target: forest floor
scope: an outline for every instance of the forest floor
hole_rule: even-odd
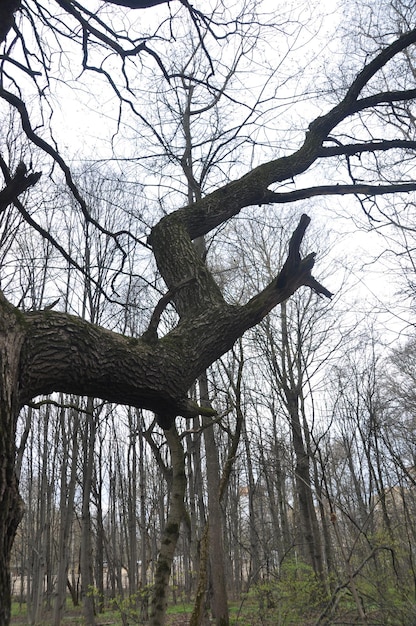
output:
[[[257,611],[252,607],[246,607],[240,612],[237,606],[230,607],[230,626],[275,626],[276,622],[272,615],[268,616],[263,613],[261,618]],[[188,626],[192,610],[192,605],[177,605],[169,609],[165,626]],[[96,616],[96,626],[124,626],[119,612],[109,610]],[[74,607],[66,610],[62,622],[62,626],[83,626],[85,623],[82,614],[82,607]],[[13,626],[27,626],[28,622],[28,618],[25,605],[20,605],[14,604],[12,610],[12,618],[10,624]],[[36,626],[52,626],[53,622],[52,617],[52,612],[44,614],[40,620],[36,622]],[[136,624],[139,625],[144,623],[140,620],[134,619],[128,619],[130,625]]]
[[[82,614],[82,607],[75,607],[65,611],[62,621],[62,626],[81,626],[85,623]],[[115,611],[107,611],[96,616],[96,626],[122,626],[122,621],[119,613]],[[168,615],[167,619],[166,626],[187,626],[190,616],[189,609],[184,608],[183,612],[175,612],[174,614]],[[13,626],[27,626],[28,622],[27,609],[23,606],[19,608],[15,605],[12,610],[12,617],[10,623]],[[37,622],[37,626],[51,626],[53,622],[52,613],[50,612],[44,614],[41,619]],[[139,624],[142,622],[137,622],[129,621],[130,624],[136,623]]]
[[[62,626],[81,626],[85,623],[79,609],[67,611],[62,621]],[[110,613],[106,613],[96,617],[96,626],[122,626],[122,622],[119,615],[115,615]],[[182,613],[176,613],[167,617],[166,626],[186,626],[189,622],[190,614],[186,611]],[[22,611],[22,612],[12,617],[10,624],[13,626],[27,626],[28,622],[26,611]],[[36,624],[39,626],[52,626],[52,615],[46,615]]]
[[[230,626],[275,626],[282,623],[286,626],[312,626],[316,624],[318,615],[304,613],[301,618],[287,615],[282,620],[277,617],[276,611],[264,609],[260,611],[258,606],[250,605],[243,606],[231,603],[230,610]],[[191,605],[177,605],[169,609],[166,621],[166,626],[188,626],[192,610]],[[108,610],[102,614],[96,615],[96,626],[124,626],[119,612]],[[67,609],[62,620],[62,626],[84,626],[85,622],[82,615],[82,607]],[[29,623],[27,613],[24,607],[19,608],[14,604],[11,622],[11,626],[25,626]],[[330,622],[334,626],[351,626],[362,623],[354,611],[350,611],[341,618]],[[397,622],[390,619],[386,621],[379,615],[374,615],[366,623],[370,626],[382,626],[386,624],[393,626],[403,626],[404,622],[399,618]],[[48,612],[36,622],[36,626],[53,626],[52,612]],[[139,619],[131,618],[128,621],[129,626],[140,626],[146,623]]]
[[[239,601],[229,601],[230,626],[298,626],[312,626],[322,621],[324,606],[308,606],[298,600],[298,603],[285,604],[283,599],[280,603],[271,603],[261,602],[257,599],[244,597]],[[416,626],[416,607],[413,602],[405,605],[388,605],[382,609],[378,605],[367,606],[367,618],[365,622],[368,626]],[[128,610],[124,606],[124,624],[120,610],[111,605],[102,613],[97,614],[95,620],[96,626],[135,626],[142,626],[146,623],[142,618],[137,608]],[[328,617],[332,626],[351,626],[363,623],[350,597],[338,605],[336,613]],[[166,626],[188,626],[193,609],[193,604],[181,601],[169,605],[167,613]],[[82,606],[73,606],[69,600],[62,619],[61,626],[85,626]],[[27,626],[30,622],[28,615],[26,603],[12,602],[11,626]],[[36,621],[35,626],[53,626],[53,610],[43,611],[42,615]]]
[[[189,613],[186,612],[182,613],[178,613],[168,616],[166,622],[166,626],[188,626],[190,617]],[[79,614],[74,616],[66,615],[62,622],[62,626],[81,626],[85,623]],[[103,619],[98,618],[96,622],[96,626],[121,626],[122,624],[121,620]],[[27,626],[28,622],[26,616],[16,616],[11,619],[10,626]],[[38,626],[52,626],[52,619],[45,618],[38,622]],[[255,626],[256,622],[251,622],[249,626]],[[248,624],[244,620],[241,624]],[[261,624],[260,620],[257,624]],[[232,624],[237,622],[231,622]]]

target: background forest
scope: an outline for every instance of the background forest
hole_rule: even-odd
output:
[[[104,623],[102,612],[117,608],[123,624],[147,624],[156,564],[175,491],[175,459],[183,453],[186,472],[185,508],[167,594],[170,605],[185,604],[191,611],[183,624],[321,624],[416,625],[416,336],[414,331],[416,218],[414,193],[344,195],[343,186],[402,183],[416,179],[414,150],[335,154],[341,141],[416,140],[415,108],[412,99],[364,114],[343,122],[333,144],[335,159],[318,162],[299,178],[303,188],[330,183],[339,189],[297,200],[295,182],[279,186],[288,203],[251,207],[194,242],[230,303],[245,302],[276,277],[286,257],[290,235],[305,212],[313,218],[303,246],[317,252],[316,276],[333,295],[330,299],[305,286],[273,310],[195,381],[191,393],[197,402],[216,411],[216,417],[176,418],[178,441],[161,428],[152,412],[61,392],[38,397],[21,411],[17,426],[16,463],[25,512],[12,548],[12,596],[31,624],[60,623],[72,606],[82,606],[84,624]],[[30,112],[33,130],[46,133],[53,150],[48,152],[20,127],[19,109],[2,99],[0,110],[3,149],[0,166],[5,176],[23,161],[44,173],[36,186],[0,214],[1,290],[22,311],[63,311],[135,339],[146,331],[165,288],[147,240],[152,225],[176,208],[191,204],[259,164],[296,149],[311,121],[336,104],[363,65],[403,32],[415,27],[416,7],[405,0],[322,2],[195,2],[210,22],[174,3],[133,13],[123,8],[99,6],[117,33],[146,33],[153,48],[142,53],[134,71],[110,53],[105,59],[92,45],[82,59],[81,31],[44,1],[26,2],[14,43],[33,74],[2,64],[2,83],[18,84]],[[375,78],[378,90],[408,89],[416,74],[416,50],[410,47]],[[178,321],[174,305],[166,301],[158,319],[160,334],[166,334]],[[69,165],[74,186],[86,201],[91,219],[87,221],[59,160]],[[29,35],[30,7],[40,21]],[[40,77],[34,72],[39,62],[48,70]],[[55,40],[44,24],[54,22]],[[240,609],[230,617],[229,604]]]

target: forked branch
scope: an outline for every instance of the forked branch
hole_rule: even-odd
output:
[[[8,168],[2,157],[0,155],[0,168],[5,179],[6,185],[0,192],[0,213],[4,211],[8,206],[17,200],[18,196],[28,189],[36,184],[41,176],[41,172],[36,172],[28,173],[27,168],[23,162],[20,162],[13,176],[11,176]]]
[[[303,258],[301,257],[300,248],[302,242],[307,228],[310,222],[310,218],[305,214],[303,214],[297,227],[292,235],[289,245],[289,249],[288,256],[281,270],[278,275],[265,289],[250,300],[245,307],[252,314],[252,326],[258,323],[276,306],[290,297],[301,286],[307,286],[311,288],[319,295],[331,298],[333,294],[316,280],[311,274],[315,260],[315,253],[311,253]]]

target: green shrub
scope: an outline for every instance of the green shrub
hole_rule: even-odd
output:
[[[257,584],[253,591],[258,603],[259,619],[264,623],[269,623],[278,626],[298,626],[306,621],[307,617],[315,613],[317,609],[321,604],[324,596],[322,585],[317,579],[312,568],[305,563],[293,560],[288,560],[283,564],[279,573],[273,578]]]

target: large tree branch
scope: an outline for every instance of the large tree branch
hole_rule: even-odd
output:
[[[303,214],[298,225],[291,238],[289,245],[289,251],[288,256],[281,270],[276,278],[261,292],[255,296],[245,305],[245,309],[253,316],[252,325],[258,324],[275,306],[287,299],[301,286],[309,286],[320,295],[330,298],[334,295],[311,276],[312,269],[314,265],[315,254],[311,253],[302,259],[300,252],[300,247],[307,228],[310,222],[310,218],[307,215]]]
[[[161,273],[169,289],[172,293],[172,299],[181,318],[193,318],[195,313],[215,305],[222,305],[224,301],[222,294],[206,265],[201,258],[192,242],[183,219],[183,212],[179,210],[163,218],[152,230],[149,240],[151,244]],[[184,286],[180,289],[177,288],[182,282]]]
[[[395,56],[416,42],[416,29],[412,29],[402,35],[385,48],[369,63],[368,63],[358,75],[348,90],[345,100],[349,102],[355,101],[364,88],[380,69],[381,69]]]
[[[197,414],[196,408],[186,398],[189,374],[181,362],[182,350],[173,344],[161,341],[153,346],[139,339],[126,337],[67,314],[48,310],[24,313],[25,336],[20,358],[20,400],[22,404],[30,401],[33,397],[59,391],[80,395],[99,397],[112,402],[150,409],[161,414],[168,412],[187,416]]]
[[[164,337],[150,342],[142,338],[130,338],[107,330],[70,315],[49,310],[15,314],[24,330],[24,338],[20,356],[20,374],[19,383],[21,404],[28,403],[36,396],[58,391],[101,398],[113,402],[149,409],[163,416],[163,427],[168,428],[178,414],[189,418],[204,411],[188,399],[187,393],[193,382],[201,373],[234,345],[235,341],[267,315],[276,305],[290,297],[303,284],[326,296],[332,295],[311,276],[314,259],[313,253],[301,259],[300,246],[310,220],[304,214],[290,241],[288,257],[278,276],[260,293],[243,306],[233,306],[218,297],[218,288],[214,282],[201,282],[197,275],[194,282],[200,282],[200,288],[210,289],[212,293],[205,296],[205,303],[210,299],[210,304],[193,310],[193,316],[184,315],[176,327]],[[10,309],[10,305],[0,299],[0,304]],[[188,289],[184,282],[178,292]]]
[[[384,104],[391,104],[397,102],[401,102],[413,100],[416,98],[416,88],[411,90],[399,90],[387,92],[381,92],[365,98],[359,99],[351,109],[351,113],[355,113]]]

